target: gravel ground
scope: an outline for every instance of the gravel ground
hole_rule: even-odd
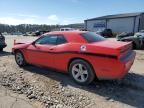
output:
[[[55,72],[54,70],[46,69],[30,65],[24,68],[23,69],[18,67],[15,62],[13,55],[12,56],[10,52],[13,44],[13,39],[16,39],[18,41],[28,41],[33,40],[36,38],[34,37],[18,37],[14,36],[16,37],[7,37],[6,40],[8,46],[3,53],[0,53],[0,85],[4,86],[5,88],[15,92],[16,93],[24,95],[27,97],[28,101],[33,102],[37,102],[35,101],[41,102],[42,105],[46,108],[106,108],[104,107],[111,108],[119,108],[123,107],[124,108],[128,108],[135,107],[144,108],[144,92],[143,90],[134,88],[130,86],[126,86],[124,83],[120,84],[115,81],[99,81],[95,80],[91,85],[87,86],[80,86],[74,83],[72,79],[66,74],[59,72]],[[144,51],[137,51],[137,56],[134,65],[131,70],[129,74],[127,75],[125,79],[133,79],[144,78],[144,66],[143,68],[144,60]]]

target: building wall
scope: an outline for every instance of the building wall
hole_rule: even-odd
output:
[[[134,32],[138,32],[139,30],[139,26],[140,16],[137,16],[135,20],[135,27]]]
[[[90,21],[85,21],[85,24],[86,28],[84,29],[87,29],[89,31],[93,31],[93,32],[103,29],[107,28],[106,27],[106,20],[92,20]]]
[[[101,29],[108,28],[112,29],[113,32],[137,32],[139,27],[139,16],[135,17],[131,17],[121,18],[110,19],[104,20],[89,20],[85,22],[86,28],[87,30],[92,31],[96,31]],[[98,25],[103,25],[101,26]]]
[[[127,18],[121,18],[111,19],[107,21],[107,28],[113,29],[111,30],[114,32],[133,32],[134,28],[134,17],[129,17]]]
[[[140,29],[139,27],[140,30],[144,30],[144,15],[143,13],[140,17]]]

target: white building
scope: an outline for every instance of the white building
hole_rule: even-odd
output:
[[[89,31],[95,31],[95,32],[100,30],[103,29],[112,29],[113,32],[132,32],[134,33],[139,31],[143,29],[144,29],[144,12],[141,12],[137,13],[129,13],[123,14],[111,15],[99,17],[85,20],[85,29]]]

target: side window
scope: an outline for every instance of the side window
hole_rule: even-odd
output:
[[[63,44],[67,42],[64,36],[57,36],[57,45]]]
[[[81,34],[83,38],[87,40],[88,43],[99,42],[100,41],[104,41],[105,39],[105,38],[95,33],[91,32],[89,32]]]
[[[45,36],[39,39],[35,42],[36,44],[49,45],[56,45],[57,43],[56,44],[57,40],[57,36]]]

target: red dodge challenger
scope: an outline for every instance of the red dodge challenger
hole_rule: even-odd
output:
[[[17,64],[21,67],[26,65],[27,63],[39,66],[48,67],[65,72],[70,73],[70,74],[75,81],[80,84],[87,84],[91,83],[94,79],[96,77],[99,79],[121,79],[127,74],[131,67],[134,61],[136,53],[132,50],[132,44],[129,42],[120,42],[107,40],[104,38],[94,33],[85,31],[68,31],[62,32],[58,31],[56,32],[50,32],[43,35],[41,37],[34,41],[30,43],[15,43],[13,48],[12,49],[12,50],[15,55],[15,59]]]

